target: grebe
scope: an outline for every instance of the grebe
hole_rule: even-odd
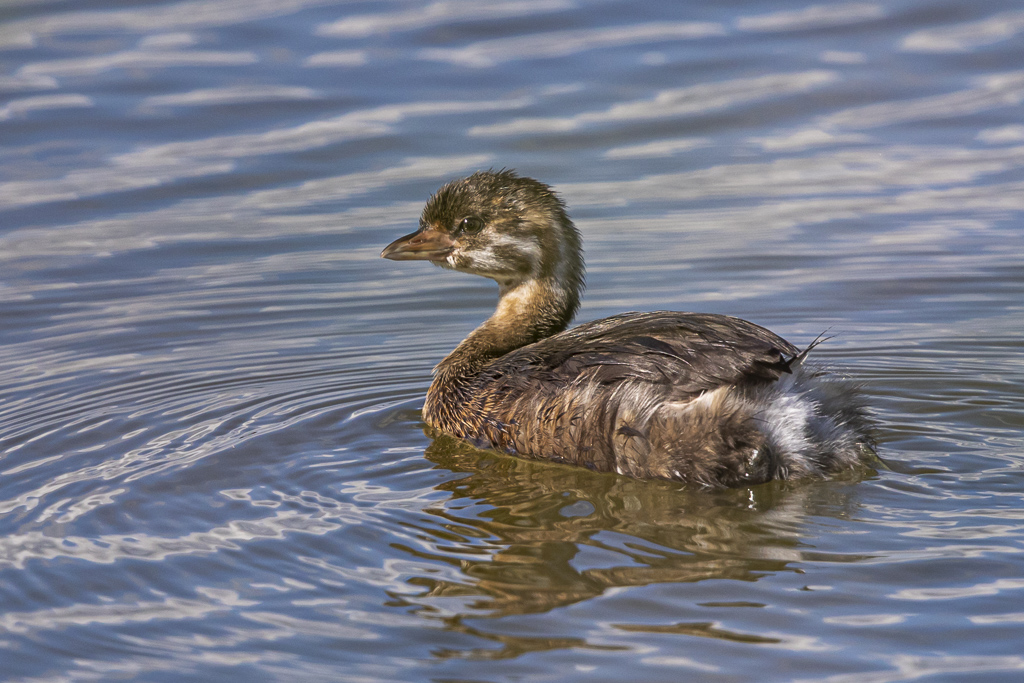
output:
[[[429,426],[478,446],[535,459],[547,459],[640,478],[663,478],[706,486],[747,486],[775,479],[824,476],[874,461],[867,410],[854,386],[803,362],[813,345],[802,351],[761,326],[726,315],[670,312],[625,313],[564,330],[577,310],[585,280],[581,240],[561,201],[548,186],[510,170],[480,172],[444,185],[427,201],[416,231],[389,244],[380,256],[394,260],[427,260],[439,266],[491,278],[500,286],[497,310],[436,366],[422,415]]]

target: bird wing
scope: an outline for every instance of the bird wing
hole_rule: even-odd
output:
[[[548,392],[588,382],[606,386],[628,381],[663,385],[666,399],[677,401],[688,400],[721,386],[775,381],[790,370],[790,366],[799,355],[798,349],[773,333],[748,321],[721,315],[666,312],[624,314],[585,324],[510,353],[489,365],[479,378],[493,387],[515,392]]]

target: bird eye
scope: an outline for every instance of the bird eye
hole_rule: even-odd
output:
[[[484,226],[484,221],[480,218],[476,216],[465,217],[460,223],[459,226],[460,231],[465,234],[474,234],[480,232]]]

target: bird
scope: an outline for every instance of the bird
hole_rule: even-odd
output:
[[[380,255],[394,261],[415,260],[492,279],[499,285],[496,311],[435,367],[422,414],[427,426],[478,447],[531,459],[559,462],[641,479],[666,479],[709,488],[745,487],[776,480],[823,478],[871,465],[875,456],[871,417],[860,385],[806,361],[820,338],[802,350],[760,325],[722,314],[662,311],[623,313],[566,329],[577,311],[585,282],[582,240],[561,199],[550,186],[509,169],[491,169],[446,183],[429,198],[422,212],[417,230],[390,243]]]

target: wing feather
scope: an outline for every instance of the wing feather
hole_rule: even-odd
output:
[[[743,320],[719,315],[658,312],[625,314],[582,325],[513,352],[497,360],[481,374],[480,380],[496,388],[506,383],[509,390],[538,391],[541,386],[556,390],[585,381],[608,385],[630,380],[671,387],[670,398],[679,402],[725,385],[775,381],[790,370],[790,365],[799,354],[798,349],[768,330]]]

